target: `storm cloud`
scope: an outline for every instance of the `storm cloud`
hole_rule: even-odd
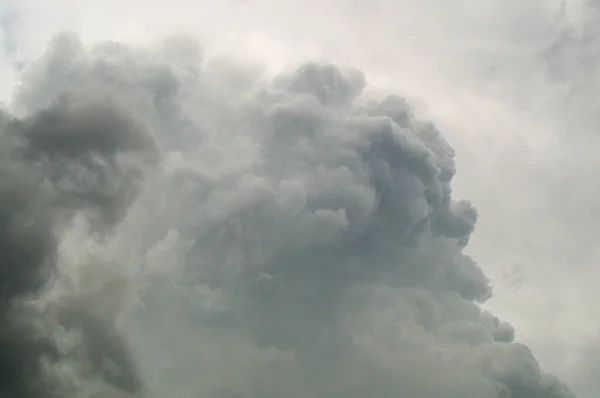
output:
[[[71,300],[65,292],[56,300],[40,299],[58,275],[59,249],[63,235],[75,218],[83,216],[89,223],[90,235],[103,236],[119,221],[134,196],[143,174],[143,163],[156,158],[153,141],[144,130],[143,125],[108,102],[91,96],[84,98],[63,98],[20,119],[5,111],[0,112],[0,237],[1,268],[0,303],[3,315],[0,324],[0,354],[1,358],[0,397],[68,396],[85,380],[133,393],[141,387],[135,366],[128,359],[128,352],[109,319],[98,318],[84,307],[96,305],[92,302],[84,304],[81,299]],[[81,373],[81,379],[69,384],[59,368],[71,365]],[[82,340],[68,351],[55,333]],[[120,370],[116,378],[106,373],[105,361],[112,361]],[[93,369],[89,378],[84,373]]]
[[[0,330],[16,342],[0,348],[8,376],[0,384],[3,396],[39,396],[52,386],[63,395],[84,396],[97,388],[100,394],[146,394],[153,397],[320,397],[573,398],[566,385],[542,370],[527,347],[514,341],[514,328],[477,306],[492,296],[489,281],[474,260],[462,253],[475,227],[478,212],[469,201],[453,198],[454,152],[435,125],[416,116],[407,101],[399,96],[380,98],[364,95],[368,82],[361,70],[309,62],[273,77],[229,58],[203,58],[202,50],[191,37],[174,37],[153,48],[136,48],[113,42],[87,46],[73,35],[55,37],[45,55],[24,72],[12,106],[19,119],[6,114],[2,125],[3,191],[1,248],[12,259],[3,266],[2,302],[15,314]],[[85,364],[69,383],[57,369],[61,362]],[[60,349],[74,327],[81,333],[73,352]],[[71,288],[43,285],[51,269]],[[32,322],[38,318],[59,325],[42,334]],[[91,244],[102,259],[81,265]],[[106,262],[121,264],[128,276],[113,276]],[[36,297],[46,305],[33,306],[30,297]]]

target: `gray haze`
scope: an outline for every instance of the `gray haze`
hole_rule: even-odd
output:
[[[5,301],[16,316],[2,328],[19,343],[5,347],[9,375],[2,382],[4,396],[35,396],[54,387],[59,395],[142,394],[159,397],[322,397],[565,398],[574,396],[562,382],[542,370],[527,346],[514,342],[514,328],[477,306],[492,296],[489,281],[474,260],[463,253],[476,224],[477,212],[469,201],[453,199],[451,185],[455,172],[454,151],[433,124],[416,116],[405,98],[362,95],[369,84],[362,71],[313,61],[273,77],[229,57],[206,59],[194,39],[176,36],[155,47],[141,49],[109,41],[88,47],[72,34],[55,37],[46,53],[24,73],[14,98],[14,109],[22,121],[6,115],[2,134],[8,197],[4,244],[15,259],[6,268]],[[47,272],[55,268],[58,281],[40,291]],[[57,324],[38,337],[34,320]],[[37,222],[23,230],[17,216]],[[33,293],[43,304],[27,305]],[[74,344],[70,332],[73,328],[81,334]],[[115,333],[122,326],[125,338]],[[117,370],[105,368],[108,360]]]

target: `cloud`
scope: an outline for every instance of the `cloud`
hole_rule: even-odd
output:
[[[75,303],[61,295],[63,303],[42,302],[38,299],[56,273],[62,236],[76,214],[84,214],[103,229],[93,228],[93,232],[104,232],[118,221],[133,198],[133,192],[144,168],[134,166],[141,155],[153,153],[153,143],[136,120],[108,102],[99,102],[91,97],[72,102],[66,98],[19,119],[4,111],[0,115],[0,138],[2,142],[0,153],[0,249],[2,256],[0,298],[3,316],[0,322],[0,355],[2,359],[0,382],[0,396],[18,397],[65,396],[77,385],[69,385],[61,368],[73,366],[72,370],[85,373],[89,367],[94,370],[90,379],[131,393],[138,389],[136,369],[126,361],[126,349],[119,339],[110,320],[93,316],[79,299]],[[128,379],[125,385],[106,374],[104,361],[112,361],[121,367],[119,378]],[[61,343],[55,334],[81,339],[69,350]]]
[[[565,244],[557,254],[564,263],[569,265],[569,272],[571,280],[569,284],[571,301],[579,310],[581,338],[570,342],[569,351],[559,362],[567,363],[564,367],[564,373],[579,395],[583,397],[597,396],[599,368],[597,361],[593,359],[598,347],[598,322],[588,315],[598,298],[593,282],[598,278],[596,241],[593,237],[596,229],[600,209],[597,204],[600,193],[593,184],[587,183],[600,171],[600,164],[593,149],[600,143],[597,133],[598,119],[598,102],[597,98],[599,55],[596,49],[600,35],[597,21],[599,9],[598,1],[590,0],[571,5],[563,17],[560,36],[541,54],[545,67],[543,71],[547,77],[550,87],[560,88],[551,105],[555,116],[549,118],[558,128],[556,153],[552,170],[552,179],[546,184],[549,212],[560,227],[556,234]]]
[[[24,73],[11,105],[21,120],[6,115],[2,137],[15,145],[6,146],[6,158],[18,164],[5,170],[21,170],[47,182],[48,192],[15,183],[23,215],[43,221],[37,214],[48,215],[45,226],[22,232],[9,217],[7,240],[19,266],[7,300],[19,315],[25,295],[34,288],[32,277],[47,263],[57,263],[62,284],[43,292],[45,306],[38,317],[59,324],[43,341],[55,358],[46,371],[37,370],[38,339],[18,332],[22,348],[12,355],[16,376],[4,383],[6,394],[19,395],[24,385],[37,395],[48,373],[66,383],[59,363],[66,362],[85,383],[67,394],[79,395],[100,387],[99,394],[147,392],[150,396],[265,397],[349,397],[370,396],[514,398],[574,397],[563,383],[542,371],[528,347],[514,342],[514,328],[477,306],[491,296],[490,283],[479,266],[463,252],[475,227],[478,211],[467,201],[453,198],[451,184],[455,175],[454,152],[434,124],[416,117],[407,101],[397,95],[373,100],[362,95],[368,81],[360,70],[313,62],[271,78],[232,60],[206,58],[191,38],[173,38],[165,45],[142,49],[108,41],[88,47],[72,34],[56,37],[45,54]],[[127,278],[114,277],[103,261],[114,261],[126,269]],[[81,210],[91,227],[66,222],[66,217]],[[113,333],[122,325],[132,348]],[[105,260],[80,264],[92,251]],[[142,174],[160,158],[142,185]],[[103,366],[104,359],[112,361],[116,374]]]

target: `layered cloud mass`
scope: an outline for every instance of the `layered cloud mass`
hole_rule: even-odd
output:
[[[274,77],[229,59],[205,59],[195,40],[176,36],[153,48],[134,48],[113,42],[86,47],[76,37],[63,35],[54,39],[44,56],[23,73],[11,112],[3,111],[0,126],[0,200],[1,304],[6,315],[0,324],[0,397],[146,397],[269,398],[281,397],[524,398],[563,398],[574,397],[560,381],[542,371],[527,346],[515,343],[513,327],[478,308],[492,293],[487,279],[475,261],[462,253],[476,224],[477,212],[469,202],[452,198],[451,182],[455,172],[452,149],[432,123],[417,118],[402,97],[375,98],[363,94],[368,85],[362,71],[312,62]]]

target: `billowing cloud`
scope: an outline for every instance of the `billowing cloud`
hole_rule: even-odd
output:
[[[156,158],[153,141],[144,131],[143,124],[106,100],[92,97],[64,98],[21,119],[17,119],[5,110],[0,115],[0,251],[2,255],[0,300],[3,316],[0,322],[0,355],[2,359],[0,382],[0,397],[71,396],[70,389],[78,389],[83,381],[132,392],[138,390],[141,383],[125,346],[117,335],[111,320],[96,316],[85,308],[95,306],[94,301],[71,300],[65,292],[58,300],[39,300],[39,295],[50,287],[49,283],[56,275],[62,237],[75,217],[83,215],[89,222],[90,232],[103,234],[118,222],[131,202],[144,171],[143,163]],[[109,362],[118,368],[119,375],[112,376],[107,366]],[[80,372],[80,377],[69,383],[70,372]],[[65,340],[59,341],[56,332]]]
[[[62,387],[61,395],[146,393],[158,397],[320,397],[573,398],[565,384],[542,371],[528,347],[514,342],[514,328],[477,306],[492,295],[488,280],[474,260],[462,253],[477,222],[477,211],[468,201],[453,199],[451,185],[455,173],[454,152],[434,125],[415,116],[406,100],[398,96],[375,99],[361,95],[368,82],[360,70],[311,62],[271,78],[230,59],[205,59],[193,39],[176,37],[155,48],[135,48],[112,42],[85,47],[75,36],[56,37],[45,55],[24,73],[12,107],[21,120],[6,116],[3,133],[6,173],[23,172],[46,184],[7,183],[22,211],[7,206],[6,246],[17,253],[6,272],[15,282],[4,296],[19,318],[2,327],[18,340],[9,368],[19,370],[2,383],[6,396],[36,395],[49,385]],[[45,291],[36,318],[22,311],[44,265],[58,263],[58,283]],[[29,319],[48,320],[56,325],[39,340]],[[40,227],[19,229],[14,214],[37,219]],[[125,273],[115,276],[106,262],[120,264]],[[68,222],[74,211],[81,212],[86,222]],[[133,354],[116,332],[124,328]],[[48,362],[41,368],[39,352],[48,351]],[[142,185],[142,173],[159,160]],[[29,181],[20,177],[1,181]]]

